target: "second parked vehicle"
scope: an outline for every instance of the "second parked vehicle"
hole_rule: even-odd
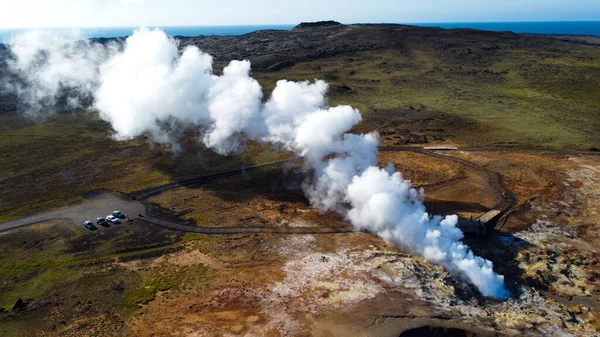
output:
[[[114,224],[119,224],[120,222],[120,220],[116,217],[112,215],[108,215],[106,218],[107,221]]]
[[[117,210],[116,210],[112,212],[112,215],[117,218],[121,219],[125,219],[126,217],[127,216],[123,213]]]

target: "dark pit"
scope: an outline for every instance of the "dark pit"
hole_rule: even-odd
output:
[[[471,332],[461,329],[453,328],[449,328],[430,326],[425,326],[417,328],[411,329],[401,333],[399,337],[476,337],[480,336],[477,333]]]

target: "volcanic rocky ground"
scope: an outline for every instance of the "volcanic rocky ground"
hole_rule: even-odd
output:
[[[467,236],[464,240],[475,253],[493,261],[496,272],[504,275],[511,298],[500,301],[482,297],[475,288],[455,274],[367,233],[301,234],[261,233],[210,235],[174,230],[139,220],[90,231],[68,219],[56,219],[0,233],[0,333],[4,336],[432,336],[593,336],[600,333],[600,268],[598,261],[600,205],[600,158],[594,150],[598,148],[600,50],[597,39],[535,36],[389,25],[341,25],[329,23],[300,26],[291,32],[263,31],[236,37],[181,38],[181,46],[196,45],[214,56],[217,71],[231,59],[249,58],[267,96],[276,79],[310,80],[323,77],[331,83],[330,103],[359,106],[365,119],[354,131],[379,130],[383,146],[396,149],[380,152],[380,164],[391,162],[416,186],[426,189],[425,205],[435,214],[481,215],[502,201],[490,172],[497,173],[517,201],[508,219],[487,236]],[[194,134],[182,134],[182,151],[177,154],[142,138],[126,142],[113,141],[108,126],[91,113],[60,112],[39,125],[18,115],[14,99],[5,98],[0,116],[0,223],[76,203],[105,188],[126,196],[181,180],[290,159],[290,155],[253,143],[242,153],[223,158],[199,147]],[[337,215],[312,209],[299,188],[305,175],[298,162],[288,162],[162,190],[142,200],[153,215],[191,227],[343,228],[349,224]],[[423,146],[458,146],[453,151],[414,151]]]

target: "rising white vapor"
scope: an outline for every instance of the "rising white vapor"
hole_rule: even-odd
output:
[[[264,124],[260,116],[262,89],[258,82],[249,76],[250,72],[250,61],[232,61],[224,70],[222,76],[215,76],[215,81],[208,94],[211,122],[208,132],[204,138],[204,144],[222,155],[238,149],[240,145],[236,137],[231,137],[239,133],[244,133],[253,140],[264,134]]]
[[[179,53],[177,44],[160,31],[151,31],[144,29],[134,34],[126,41],[123,52],[119,53],[100,66],[98,84],[94,90],[95,106],[102,118],[111,123],[117,139],[121,140],[133,138],[148,131],[156,141],[167,142],[169,138],[168,134],[161,129],[160,122],[165,121],[171,116],[189,124],[204,124],[210,122],[210,116],[207,97],[214,80],[212,74],[212,57],[193,47],[185,49],[182,54]]]
[[[250,75],[250,62],[233,60],[218,77],[212,73],[212,58],[195,47],[188,47],[180,53],[177,42],[158,30],[139,29],[119,48],[102,49],[86,42],[84,56],[92,55],[90,62],[82,62],[76,44],[70,45],[60,42],[48,47],[45,41],[37,41],[42,47],[21,49],[15,43],[10,48],[20,62],[12,67],[23,73],[38,98],[56,97],[57,87],[66,87],[94,95],[93,106],[114,129],[116,139],[129,139],[149,132],[155,141],[170,142],[169,134],[160,126],[173,119],[181,125],[189,125],[203,130],[202,142],[222,155],[240,149],[246,139],[275,144],[304,158],[306,164],[315,174],[302,186],[313,207],[339,212],[358,229],[367,230],[407,250],[439,264],[469,280],[486,296],[501,298],[508,296],[502,276],[494,273],[492,262],[476,256],[462,243],[463,233],[456,227],[457,216],[429,216],[423,204],[423,191],[417,191],[390,165],[382,170],[377,165],[378,134],[374,133],[360,135],[348,133],[362,119],[359,111],[349,106],[327,107],[327,83],[318,80],[313,83],[280,80],[267,102],[262,104],[262,88]],[[45,50],[48,55],[38,68],[60,75],[55,77],[29,72],[32,62],[26,62],[39,50]],[[74,77],[67,75],[75,68],[82,73]],[[59,71],[62,62],[69,71]]]
[[[458,216],[452,215],[444,218],[437,216],[431,217],[426,211],[422,202],[423,194],[410,187],[410,181],[404,180],[399,172],[393,172],[393,166],[382,169],[372,166],[358,176],[354,176],[351,183],[347,188],[346,200],[350,202],[352,206],[347,214],[349,219],[356,227],[376,233],[383,238],[393,242],[412,252],[419,254],[429,260],[443,265],[450,270],[460,272],[468,278],[484,295],[499,298],[508,296],[503,283],[503,277],[494,273],[492,262],[474,255],[467,246],[460,241],[463,237],[462,231],[456,227]]]
[[[57,35],[47,31],[33,30],[14,36],[8,43],[14,57],[6,61],[8,69],[18,77],[10,81],[3,80],[3,86],[17,94],[23,107],[23,112],[32,117],[43,115],[55,105],[62,93],[65,97],[70,108],[80,108],[83,101],[94,90],[98,83],[98,67],[117,51],[117,44],[102,45],[81,39],[79,32],[73,31],[68,35]],[[63,91],[68,88],[68,92]]]

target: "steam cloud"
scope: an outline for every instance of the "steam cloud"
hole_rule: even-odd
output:
[[[23,112],[32,117],[42,116],[47,111],[51,111],[63,91],[67,91],[66,102],[70,108],[79,108],[83,106],[83,101],[95,88],[99,79],[98,72],[98,66],[117,51],[118,46],[114,44],[107,46],[91,43],[86,40],[81,40],[76,31],[69,36],[56,35],[46,31],[33,30],[25,32],[12,38],[8,46],[14,57],[10,58],[6,61],[8,67],[16,77],[9,80],[3,79],[2,86],[10,91],[17,93],[23,106]]]
[[[462,243],[463,233],[456,226],[457,216],[429,216],[423,204],[423,191],[417,191],[390,164],[385,168],[377,167],[378,134],[374,133],[358,135],[347,132],[362,119],[359,111],[349,106],[327,107],[327,84],[319,79],[312,83],[280,80],[266,103],[262,103],[262,90],[258,82],[250,76],[250,61],[232,61],[219,77],[212,73],[212,57],[195,47],[187,47],[180,53],[177,42],[158,30],[139,29],[122,44],[102,45],[90,42],[46,36],[40,33],[31,33],[15,38],[9,46],[14,58],[8,63],[11,70],[21,78],[21,83],[11,87],[26,102],[27,114],[40,113],[45,106],[55,103],[62,88],[73,93],[68,100],[75,106],[81,103],[80,96],[93,96],[92,108],[98,110],[101,117],[112,125],[116,139],[125,140],[148,132],[157,142],[171,142],[170,136],[162,126],[167,123],[196,126],[203,130],[202,142],[222,155],[241,149],[244,139],[275,144],[302,157],[316,174],[302,186],[313,207],[342,213],[357,229],[364,229],[463,276],[478,288],[483,295],[501,299],[508,296],[503,276],[494,273],[492,262],[476,256]]]

